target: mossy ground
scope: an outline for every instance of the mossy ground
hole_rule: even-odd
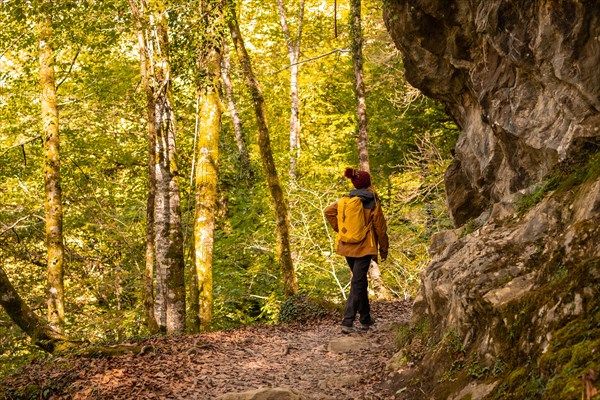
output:
[[[502,354],[491,363],[480,359],[472,347],[464,348],[462,338],[453,331],[446,332],[438,343],[432,343],[431,322],[426,319],[420,326],[411,328],[407,326],[399,327],[398,344],[406,351],[407,357],[417,365],[430,366],[421,369],[416,375],[420,377],[415,383],[424,388],[424,381],[430,382],[427,386],[435,398],[445,398],[458,392],[472,380],[484,383],[499,382],[487,399],[502,400],[550,399],[577,400],[582,398],[583,388],[582,375],[591,370],[600,372],[600,283],[592,281],[596,288],[596,294],[585,299],[585,309],[579,316],[567,317],[567,322],[562,326],[549,326],[548,330],[553,333],[550,344],[544,352],[535,346],[529,351],[524,350],[525,343],[532,340],[532,322],[544,301],[567,291],[575,292],[577,287],[583,288],[579,279],[590,282],[590,276],[584,271],[590,268],[600,268],[584,263],[577,269],[540,292],[533,292],[524,302],[513,305],[514,319],[509,324]]]
[[[554,191],[558,194],[564,193],[579,185],[597,180],[600,176],[600,152],[596,151],[582,155],[576,159],[559,164],[547,175],[545,180],[539,183],[536,189],[521,199],[517,205],[517,210],[521,215],[530,210],[547,196],[549,192]]]

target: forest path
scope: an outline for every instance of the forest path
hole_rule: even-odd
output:
[[[259,326],[194,335],[151,339],[143,343],[150,351],[143,354],[104,358],[86,358],[70,359],[55,363],[34,364],[24,369],[18,378],[35,382],[41,388],[52,382],[53,400],[64,399],[215,399],[226,393],[247,391],[264,387],[284,387],[291,388],[317,399],[394,399],[393,394],[386,388],[384,367],[395,350],[393,325],[409,320],[410,304],[404,301],[374,302],[371,310],[378,322],[368,333],[341,335],[339,322],[331,319],[308,325],[280,326]],[[332,346],[341,339],[354,341],[358,344],[345,352],[338,352]]]

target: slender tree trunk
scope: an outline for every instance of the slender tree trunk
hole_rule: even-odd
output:
[[[280,22],[286,41],[288,52],[288,56],[290,63],[290,96],[291,102],[290,125],[290,177],[297,180],[298,176],[297,164],[300,153],[300,136],[299,99],[299,87],[298,83],[299,71],[299,67],[298,63],[299,59],[302,31],[304,8],[304,0],[301,0],[298,15],[298,29],[296,39],[292,38],[288,25],[283,0],[277,0]]]
[[[211,327],[213,304],[212,270],[215,218],[217,195],[219,148],[222,110],[219,92],[219,81],[221,74],[221,65],[223,49],[224,29],[224,21],[221,2],[216,4],[201,2],[201,13],[204,17],[204,26],[199,28],[204,30],[206,37],[203,46],[198,48],[198,65],[201,78],[199,85],[199,127],[197,157],[197,161],[195,173],[195,187],[196,199],[194,231],[194,253],[195,267],[198,286],[198,301],[199,305],[198,314],[200,325],[200,330],[207,331]]]
[[[149,285],[151,269],[155,269],[156,279],[156,295],[154,301],[154,316],[160,330],[165,331],[170,334],[185,332],[185,296],[183,242],[179,189],[177,180],[178,172],[176,162],[175,121],[171,96],[167,25],[164,6],[161,0],[140,1],[140,5],[134,0],[128,0],[138,27],[142,79],[147,98],[148,135],[149,139],[149,188],[148,207],[153,207],[151,217],[149,208],[147,212],[148,224],[154,223],[147,227],[147,256],[146,280]],[[146,287],[146,303],[151,299],[150,289]],[[153,329],[149,314],[149,329]],[[155,263],[156,268],[149,267]]]
[[[378,262],[372,261],[368,272],[369,278],[371,282],[370,286],[373,292],[378,299],[383,300],[391,298],[391,293],[385,285],[381,276],[381,272]]]
[[[66,340],[66,339],[59,331],[54,329],[42,319],[37,316],[24,302],[13,287],[4,270],[0,266],[0,303],[12,320],[39,346],[43,349],[51,353],[55,350],[57,344]]]
[[[228,109],[232,120],[236,142],[238,149],[241,166],[250,171],[250,161],[241,121],[234,99],[233,88],[231,80],[231,65],[228,46],[224,43],[221,70],[221,77],[225,91],[224,96],[228,104]]]
[[[355,91],[357,107],[357,112],[358,134],[357,138],[359,158],[359,170],[370,171],[368,152],[367,117],[365,89],[363,67],[363,58],[362,51],[363,41],[361,23],[361,0],[351,0],[350,24],[351,48],[353,62]]]
[[[361,23],[361,0],[351,0],[350,26],[351,38],[352,41],[351,46],[354,74],[355,92],[357,108],[357,120],[358,128],[357,143],[359,158],[359,169],[370,172],[370,168],[368,152],[368,140],[367,117],[366,99],[363,66],[363,56],[362,52],[363,42]],[[375,293],[378,298],[389,298],[389,292],[383,282],[380,269],[378,263],[372,262],[369,271],[369,277],[373,283],[372,287]]]
[[[51,7],[51,2],[45,1],[43,5],[41,19],[38,25],[39,35],[39,51],[41,98],[41,117],[43,128],[44,155],[45,155],[43,171],[45,191],[45,208],[48,282],[47,299],[48,320],[55,328],[60,330],[64,322],[64,284],[63,279],[64,269],[63,224],[62,195],[60,183],[60,151],[59,128],[57,100],[54,65],[54,54],[52,46]]]
[[[150,132],[154,133],[154,130],[149,130],[149,155],[148,159],[149,163],[148,192],[147,198],[146,221],[146,247],[145,260],[144,283],[143,294],[146,326],[150,332],[155,334],[161,332],[155,316],[154,307],[155,302],[154,287],[155,262],[154,223],[154,213],[156,189],[156,181],[154,169],[155,149],[155,138],[150,136]]]
[[[212,318],[212,304],[213,300],[212,283],[212,270],[214,235],[216,202],[218,175],[217,165],[218,161],[218,148],[221,112],[216,110],[220,108],[217,91],[213,88],[203,95],[201,111],[202,122],[198,146],[198,161],[195,173],[195,184],[196,200],[194,230],[194,244],[195,252],[194,257],[196,277],[198,285],[198,314],[200,325],[200,330],[205,331],[210,329]]]
[[[200,309],[198,280],[196,272],[195,249],[194,237],[190,244],[191,264],[188,273],[188,305],[190,312],[190,318],[188,321],[188,328],[190,333],[196,333],[200,332],[200,320],[199,311]],[[191,178],[195,178],[193,174]]]
[[[146,92],[146,108],[148,131],[148,187],[146,217],[146,245],[143,297],[146,326],[151,333],[155,334],[160,332],[160,328],[155,317],[154,310],[155,297],[154,292],[155,256],[154,229],[154,213],[156,190],[156,179],[154,167],[155,161],[156,140],[154,122],[154,107],[153,94],[149,83],[150,69],[148,57],[148,50],[146,46],[145,33],[143,26],[142,18],[135,3],[130,1],[130,5],[133,13],[137,28],[141,70],[142,86]]]
[[[172,106],[173,102],[170,93],[170,84],[168,84],[167,91],[164,101],[157,104],[157,115],[162,111],[161,121],[162,126],[157,137],[157,163],[156,168],[158,181],[160,176],[161,187],[167,191],[160,197],[165,201],[155,206],[155,220],[157,227],[157,265],[160,270],[164,271],[166,295],[166,331],[170,334],[184,333],[186,326],[186,315],[183,237],[181,218],[181,206],[178,181],[178,172],[176,160],[175,125],[174,113]],[[166,20],[163,25],[166,27]],[[158,245],[159,241],[162,245]]]
[[[290,89],[291,105],[290,128],[290,176],[293,180],[298,178],[298,160],[300,156],[300,130],[299,107],[299,100],[298,77],[299,68],[297,64],[290,67]],[[298,58],[294,57],[295,62],[297,63]]]
[[[240,33],[234,7],[231,7],[229,25],[231,33],[245,77],[253,98],[258,128],[258,143],[264,168],[276,215],[276,225],[278,241],[277,251],[279,264],[283,275],[284,292],[286,296],[296,294],[298,290],[296,276],[291,255],[290,244],[290,227],[287,201],[284,195],[278,176],[273,157],[270,144],[269,132],[266,117],[266,106],[260,85],[253,72],[251,62]]]
[[[134,1],[130,0],[130,7],[133,14],[137,29],[141,71],[142,85],[146,93],[146,109],[148,132],[148,187],[146,217],[146,245],[143,296],[144,309],[146,326],[150,332],[155,334],[160,332],[160,328],[155,316],[154,276],[155,270],[154,213],[156,190],[156,179],[154,167],[156,154],[156,129],[154,125],[154,97],[149,81],[151,72],[149,62],[147,45],[145,36],[147,33],[144,29],[144,23],[138,7]]]

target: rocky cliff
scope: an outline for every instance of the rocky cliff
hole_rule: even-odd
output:
[[[419,296],[415,300],[413,321],[403,334],[404,347],[392,368],[406,398],[465,399],[523,399],[527,398],[578,399],[592,394],[599,385],[594,376],[600,372],[600,138],[600,4],[595,0],[486,1],[482,0],[384,0],[384,18],[392,38],[402,52],[407,80],[426,94],[441,101],[461,129],[453,161],[445,175],[448,208],[457,228],[434,236],[431,246],[432,262],[423,273]]]

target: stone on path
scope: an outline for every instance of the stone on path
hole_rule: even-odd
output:
[[[228,393],[219,397],[218,400],[311,400],[312,398],[294,389],[277,387],[278,388],[264,388],[238,393]]]
[[[354,352],[370,348],[370,344],[367,338],[362,337],[350,336],[346,336],[342,337],[336,338],[329,342],[328,347],[328,351],[339,354]]]

